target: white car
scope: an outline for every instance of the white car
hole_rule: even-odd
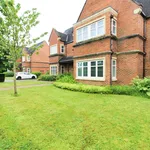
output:
[[[36,79],[38,77],[36,75],[26,72],[17,72],[16,74],[16,78],[17,80],[26,79]]]

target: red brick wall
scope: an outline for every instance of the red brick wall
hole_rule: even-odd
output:
[[[147,30],[146,35],[147,39],[146,44],[146,54],[147,52],[146,59],[146,76],[150,76],[150,19],[148,19],[147,22],[147,27],[146,25],[147,29],[146,32]]]
[[[90,16],[103,9],[111,6],[111,7],[117,11],[119,15],[118,15],[117,19],[118,25],[118,37],[121,37],[133,34],[138,34],[136,33],[143,35],[143,27],[142,29],[143,23],[143,19],[140,15],[136,15],[132,12],[136,9],[140,7],[131,0],[95,0],[87,0],[87,1],[84,8],[82,13],[81,14],[79,18],[79,22],[80,21]]]

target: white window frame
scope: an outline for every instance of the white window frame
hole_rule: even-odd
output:
[[[111,67],[112,71],[112,81],[116,81],[117,79],[117,59],[116,58],[112,58],[112,68]],[[113,70],[115,67],[115,76],[113,76]],[[113,62],[115,62],[115,66],[113,63]]]
[[[80,42],[90,39],[102,36],[104,36],[106,32],[106,21],[105,17],[102,17],[98,19],[83,26],[76,29],[76,41],[79,42]],[[100,21],[103,20],[103,31],[100,35],[100,33],[98,33],[98,27],[99,29],[98,22]],[[95,32],[96,32],[95,36],[92,36],[92,25],[95,24]],[[87,33],[83,30],[85,30],[86,27],[87,29]],[[86,33],[86,36],[83,34]]]
[[[27,55],[27,61],[30,62],[31,61],[30,56],[31,55]]]
[[[50,55],[53,55],[58,53],[58,49],[57,44],[50,46]],[[53,47],[56,47],[56,52],[51,53],[53,52],[51,51]]]
[[[118,36],[117,35],[117,20],[113,18],[111,21],[111,27],[112,35]],[[113,24],[115,21],[115,25]],[[115,32],[114,30],[115,27]]]
[[[22,70],[24,72],[26,72],[26,68],[24,66]]]
[[[65,45],[61,44],[60,47],[60,51],[61,53],[65,53]],[[62,45],[64,48],[64,52],[62,52]]]
[[[58,66],[56,65],[50,65],[50,75],[57,75],[58,73]],[[56,73],[52,73],[52,67],[56,67]]]
[[[25,62],[25,56],[22,56],[22,62]]]
[[[76,79],[83,80],[94,80],[105,81],[105,71],[106,69],[105,58],[95,58],[97,59],[93,59],[81,60],[76,62]],[[98,65],[97,66],[98,63],[97,62],[99,61],[103,61],[103,77],[98,77],[98,69],[97,71]],[[96,61],[96,77],[91,77],[91,62],[93,62]],[[84,62],[88,62],[88,76],[87,77],[83,76],[83,64]],[[82,63],[82,76],[78,76],[78,63]]]

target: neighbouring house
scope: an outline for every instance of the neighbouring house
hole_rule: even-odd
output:
[[[22,67],[22,71],[27,72],[41,72],[43,74],[47,72],[49,72],[49,47],[46,41],[43,41],[39,43],[38,42],[37,46],[42,46],[39,49],[34,51],[27,47],[24,48],[23,53],[22,59],[21,61]]]
[[[92,0],[86,0],[85,4],[81,12],[77,21],[73,26],[73,28],[68,29],[63,33],[59,32],[54,29],[52,31],[49,39],[50,53],[49,59],[50,65],[50,74],[54,75],[63,73],[68,72],[72,72],[76,80],[84,83],[98,85],[108,85],[123,84],[127,84],[131,83],[132,79],[138,76],[141,78],[148,76],[150,76],[150,0]]]

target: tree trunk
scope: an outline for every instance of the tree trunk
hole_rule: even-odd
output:
[[[15,61],[13,66],[14,68],[13,67],[14,73],[14,94],[16,97],[17,93],[17,89],[16,78],[16,63]]]

